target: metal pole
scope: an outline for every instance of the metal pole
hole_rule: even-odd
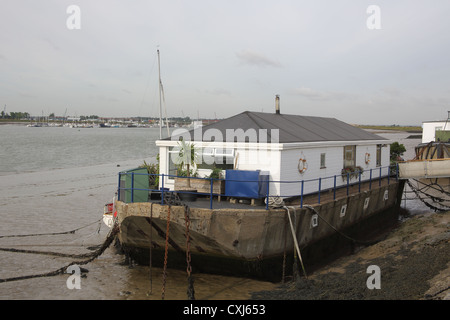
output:
[[[379,172],[379,186],[381,186],[382,172],[382,167],[380,167]]]
[[[321,189],[321,176],[319,179],[318,194],[318,203],[320,204]]]
[[[301,187],[301,208],[303,208],[303,201],[304,185],[304,180],[302,180]]]
[[[213,178],[211,178],[210,181],[210,209],[212,209],[213,205],[213,181],[214,183]]]
[[[120,201],[120,191],[121,189],[120,184],[121,178],[121,174],[119,171],[118,178],[118,196],[117,200]]]
[[[162,183],[161,192],[161,205],[164,205],[164,174],[161,174]]]
[[[160,67],[160,53],[158,48],[157,52],[158,58],[158,63],[159,81],[159,105],[160,109],[159,116],[160,136],[160,139],[162,139],[162,110],[161,93],[162,90],[161,86],[161,82]]]
[[[131,175],[131,201],[133,204],[134,200],[134,172],[132,172]]]
[[[349,194],[349,187],[350,173],[347,173],[347,197]]]
[[[336,175],[334,175],[334,185],[333,196],[333,200],[337,199],[336,198]]]

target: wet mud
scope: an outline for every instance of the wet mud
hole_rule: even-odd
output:
[[[410,217],[401,223],[381,241],[371,246],[360,248],[355,254],[343,257],[305,277],[301,276],[272,290],[256,292],[252,293],[252,299],[283,300],[403,300],[450,299],[450,213],[428,213]],[[379,266],[379,288],[373,288],[375,273],[369,266]]]

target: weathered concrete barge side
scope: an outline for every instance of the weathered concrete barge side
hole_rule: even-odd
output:
[[[190,250],[192,258],[191,263],[194,271],[262,278],[275,281],[280,280],[284,256],[291,260],[294,247],[293,238],[287,217],[288,211],[284,208],[266,210],[252,208],[247,209],[220,209],[190,208]],[[343,242],[348,245],[350,241],[338,233],[355,236],[357,231],[370,232],[378,232],[389,223],[397,221],[404,181],[400,180],[341,198],[313,205],[314,210],[306,207],[294,206],[289,207],[289,213],[293,222],[300,250],[306,265],[333,254]],[[149,264],[151,251],[152,266],[163,266],[168,218],[169,216],[169,235],[168,268],[186,268],[186,231],[185,210],[184,206],[171,206],[148,202],[128,203],[117,201],[116,206],[120,228],[119,240],[126,254],[139,263]],[[293,264],[286,263],[288,268]]]

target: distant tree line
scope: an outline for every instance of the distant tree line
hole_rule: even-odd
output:
[[[4,119],[20,120],[21,119],[29,119],[30,115],[28,112],[15,112],[5,113],[5,111],[1,111],[1,118]]]

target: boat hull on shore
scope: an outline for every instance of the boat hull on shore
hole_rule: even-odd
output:
[[[415,193],[418,198],[429,207],[437,211],[446,211],[450,210],[450,143],[439,141],[419,144],[415,149],[416,156],[413,160],[405,161],[399,163],[399,175],[401,179],[408,179],[408,184]]]
[[[126,255],[137,262],[154,266],[162,266],[165,262],[169,268],[186,268],[186,247],[190,249],[192,270],[200,272],[260,278],[276,281],[280,280],[283,271],[288,272],[293,263],[285,263],[293,258],[295,238],[306,265],[313,264],[334,256],[342,244],[348,250],[350,244],[349,235],[358,236],[370,232],[379,233],[388,225],[397,221],[398,212],[404,181],[391,181],[391,183],[373,188],[341,198],[312,205],[292,206],[267,210],[263,208],[234,209],[230,207],[220,209],[198,208],[189,207],[189,219],[185,218],[187,206],[171,206],[148,202],[132,203],[116,202],[117,217],[120,228],[118,238]],[[291,232],[289,221],[292,221],[295,237]],[[187,224],[189,232],[189,247],[187,244]]]

